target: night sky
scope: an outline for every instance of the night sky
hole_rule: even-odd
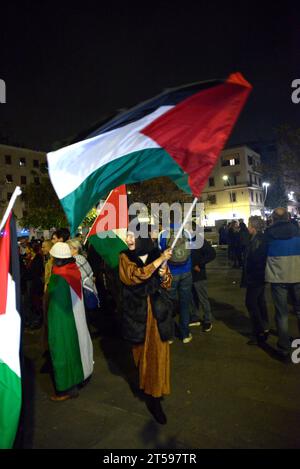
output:
[[[253,84],[254,89],[229,142],[236,143],[270,139],[276,126],[286,123],[300,127],[300,106],[291,102],[291,81],[300,77],[300,9],[296,2],[286,1],[271,5],[267,2],[217,2],[200,0],[196,2],[182,1],[138,2],[99,2],[97,8],[84,1],[80,7],[55,6],[51,1],[46,5],[30,2],[31,7],[9,5],[1,6],[0,45],[1,51],[0,78],[5,80],[7,88],[7,104],[0,104],[0,139],[6,136],[12,141],[35,149],[50,150],[53,143],[75,135],[95,122],[119,109],[130,107],[161,92],[163,89],[195,81],[227,77],[231,72],[240,71]]]

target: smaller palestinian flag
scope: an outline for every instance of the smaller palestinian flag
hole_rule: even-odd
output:
[[[0,449],[9,449],[13,446],[18,426],[20,415],[22,399],[21,377],[20,364],[20,344],[21,322],[19,311],[20,311],[20,281],[19,260],[15,222],[14,218],[10,215],[0,236],[0,257],[1,261],[0,266]]]
[[[127,247],[125,240],[128,226],[128,212],[126,186],[123,185],[111,191],[103,206],[99,215],[95,221],[88,235],[88,240],[93,246],[98,253],[110,267],[117,268],[119,260],[119,253]]]

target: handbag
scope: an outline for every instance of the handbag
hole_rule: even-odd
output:
[[[98,297],[94,292],[93,290],[85,286],[83,286],[83,293],[85,308],[89,310],[97,309],[99,306],[99,301]]]

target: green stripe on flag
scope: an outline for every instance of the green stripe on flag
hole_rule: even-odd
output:
[[[119,261],[119,255],[122,250],[127,249],[127,246],[121,238],[116,235],[114,236],[114,231],[107,231],[101,233],[103,237],[103,233],[107,236],[101,238],[96,235],[91,236],[88,240],[93,246],[98,253],[111,268],[117,268]]]
[[[0,361],[0,449],[7,449],[12,448],[16,434],[18,426],[20,414],[22,398],[21,379],[4,363]]]
[[[110,162],[93,172],[77,189],[67,196],[60,200],[69,222],[73,233],[85,217],[88,210],[99,202],[100,198],[107,194],[108,192],[122,184],[134,183],[158,177],[162,175],[170,177],[181,189],[188,193],[191,193],[188,183],[188,176],[165,150],[161,148],[153,148],[134,152]],[[98,183],[101,179],[101,184]]]

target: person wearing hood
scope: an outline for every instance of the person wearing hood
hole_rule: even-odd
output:
[[[162,254],[153,244],[147,227],[140,225],[135,232],[128,230],[126,241],[128,248],[120,254],[119,267],[119,274],[122,285],[122,327],[124,339],[129,341],[132,345],[134,361],[139,371],[139,387],[144,391],[147,407],[158,423],[165,424],[167,420],[160,403],[162,396],[170,394],[170,359],[169,342],[173,337],[172,301],[168,297],[166,289],[170,288],[172,279],[170,272],[165,262],[169,260],[172,254],[172,250],[166,249]]]
[[[53,258],[53,265],[52,272],[48,286],[49,301],[48,306],[48,341],[54,375],[54,383],[56,394],[49,399],[53,401],[64,401],[70,398],[78,396],[78,385],[83,384],[91,375],[93,371],[93,348],[86,321],[81,280],[81,275],[67,243],[58,242],[50,249],[50,254]]]
[[[288,357],[290,352],[290,343],[288,327],[288,293],[290,290],[295,300],[295,312],[298,319],[298,326],[300,331],[300,232],[299,228],[290,222],[288,213],[285,208],[276,208],[272,214],[272,218],[273,224],[266,230],[267,250],[267,262],[266,267],[265,280],[271,284],[271,288],[272,296],[275,308],[275,319],[278,331],[278,348],[280,352],[284,357]]]

